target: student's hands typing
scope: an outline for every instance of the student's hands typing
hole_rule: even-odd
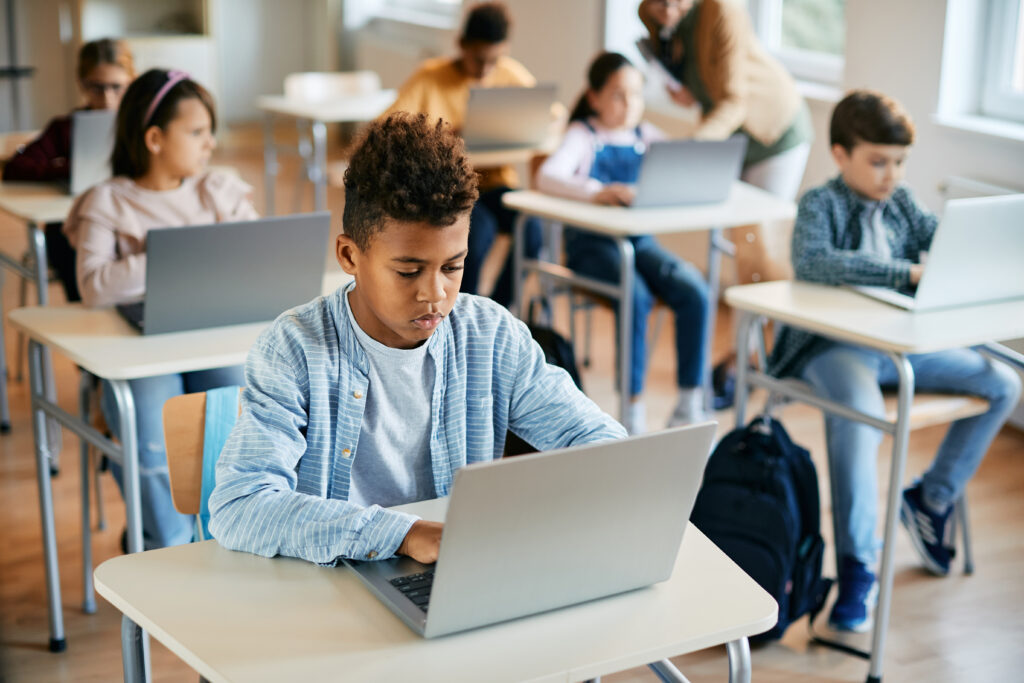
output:
[[[611,183],[606,185],[593,197],[593,201],[598,204],[613,206],[627,206],[631,205],[635,197],[635,190],[631,186],[619,183]]]
[[[423,520],[418,520],[410,528],[398,549],[398,554],[409,556],[413,559],[424,564],[432,564],[437,560],[443,528],[443,523]]]

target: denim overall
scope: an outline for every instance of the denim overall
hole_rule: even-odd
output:
[[[707,320],[708,294],[706,282],[696,268],[660,246],[651,235],[629,237],[635,251],[635,275],[633,292],[632,347],[630,390],[632,396],[642,393],[647,359],[646,321],[657,296],[673,310],[675,320],[678,387],[688,388],[700,385],[708,362]],[[619,281],[620,256],[615,240],[577,228],[568,228],[565,237],[568,267],[583,275],[614,283]],[[611,145],[596,143],[590,176],[605,184],[612,183],[635,184],[646,147],[637,126],[635,145]],[[596,131],[587,123],[588,128],[596,135]]]

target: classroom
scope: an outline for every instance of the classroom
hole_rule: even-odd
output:
[[[1024,663],[1024,501],[1024,0],[0,0],[0,681],[258,681],[961,682],[1016,680]]]

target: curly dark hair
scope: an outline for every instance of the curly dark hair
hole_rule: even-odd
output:
[[[437,227],[450,226],[473,206],[478,196],[477,177],[466,156],[463,142],[444,121],[430,122],[425,114],[397,112],[369,125],[359,140],[344,176],[345,198],[342,230],[363,250],[367,249],[374,234],[382,230],[386,219],[410,222],[424,222]]]
[[[511,26],[511,19],[505,4],[501,2],[494,1],[480,3],[472,6],[466,18],[460,37],[461,43],[478,42],[492,44],[501,43],[507,40]]]
[[[836,106],[831,117],[830,130],[830,141],[832,145],[841,145],[849,154],[856,144],[863,142],[875,144],[909,146],[914,142],[915,128],[910,116],[899,102],[892,98],[879,92],[868,90],[854,90],[847,94]]]

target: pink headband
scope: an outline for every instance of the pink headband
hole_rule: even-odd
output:
[[[190,78],[189,74],[183,71],[177,70],[172,70],[167,72],[167,81],[156,94],[148,108],[144,120],[143,129],[147,128],[151,119],[160,103],[172,87],[173,88],[177,83]]]

